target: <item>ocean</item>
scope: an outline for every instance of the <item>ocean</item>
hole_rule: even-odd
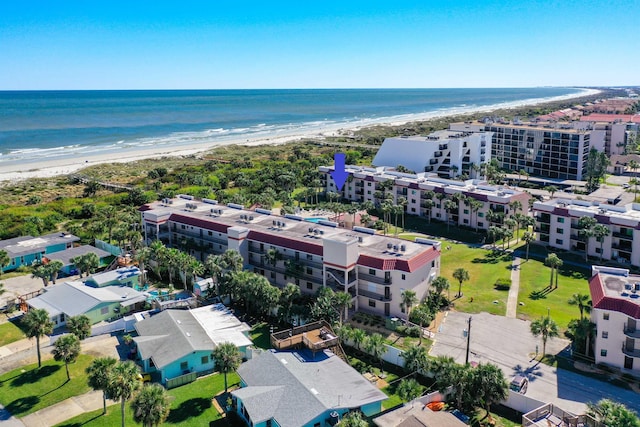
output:
[[[573,88],[543,87],[539,88],[478,89],[352,89],[284,90],[160,90],[106,91],[0,91],[0,166],[19,163],[34,163],[66,157],[81,158],[85,156],[146,148],[168,148],[199,144],[207,145],[272,137],[318,133],[345,128],[383,123],[407,121],[437,116],[532,103],[581,93],[583,89]]]

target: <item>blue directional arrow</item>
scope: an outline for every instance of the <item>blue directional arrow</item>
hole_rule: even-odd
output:
[[[338,191],[341,191],[346,181],[348,174],[345,170],[345,153],[334,153],[334,170],[331,175],[337,187]]]

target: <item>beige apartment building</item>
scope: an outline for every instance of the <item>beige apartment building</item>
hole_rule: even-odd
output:
[[[345,199],[360,203],[369,201],[375,204],[381,203],[382,192],[389,193],[394,204],[398,204],[403,198],[406,202],[405,210],[407,214],[422,216],[441,221],[448,221],[453,224],[486,231],[491,225],[501,225],[502,219],[488,219],[489,211],[507,216],[514,213],[513,203],[518,201],[523,212],[527,212],[529,196],[527,193],[508,188],[490,185],[483,181],[472,179],[463,181],[440,178],[435,174],[424,173],[412,174],[398,172],[389,167],[365,167],[348,165],[344,168],[350,174],[342,190],[338,191],[330,174],[334,167],[326,166],[320,167],[321,182],[326,191],[338,193]],[[450,212],[445,209],[444,199],[458,197],[458,207]],[[471,199],[480,202],[471,204]]]
[[[595,352],[595,361],[616,367],[637,376],[640,372],[640,276],[629,274],[629,270],[625,269],[597,266],[593,266],[591,278],[589,284],[593,307],[591,313],[591,321],[596,325]]]
[[[194,256],[202,260],[209,254],[219,254],[229,249],[235,249],[243,256],[245,268],[265,276],[272,284],[281,287],[290,282],[298,285],[303,293],[315,294],[321,286],[328,286],[337,291],[345,291],[352,295],[354,308],[386,316],[401,316],[401,292],[412,289],[420,300],[426,295],[432,280],[440,274],[440,242],[420,238],[412,242],[374,234],[374,230],[362,227],[350,229],[339,228],[337,223],[319,218],[305,218],[294,215],[277,216],[265,209],[246,210],[240,205],[230,204],[223,206],[210,199],[195,200],[192,196],[181,196],[148,204],[140,207],[145,240],[148,244],[157,239],[170,246],[185,248]],[[276,250],[280,258],[274,262],[266,254],[271,250]]]

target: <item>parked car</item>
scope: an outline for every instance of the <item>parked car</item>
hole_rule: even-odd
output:
[[[520,375],[516,375],[512,380],[510,384],[510,389],[519,393],[524,394],[526,393],[528,385],[528,379],[525,377]]]

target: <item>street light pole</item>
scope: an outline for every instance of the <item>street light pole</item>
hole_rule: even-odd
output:
[[[466,356],[465,360],[465,364],[468,365],[469,361],[470,343],[470,337],[471,323],[472,317],[470,316],[468,320],[467,337]]]

